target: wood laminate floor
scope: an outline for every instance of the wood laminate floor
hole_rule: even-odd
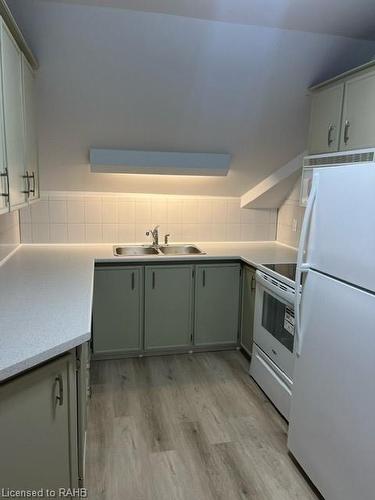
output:
[[[239,351],[138,358],[110,361],[92,362],[92,396],[89,415],[86,468],[90,500],[222,500],[243,499],[266,500],[312,500],[317,498],[300,472],[287,453],[287,425],[248,374],[248,362]]]

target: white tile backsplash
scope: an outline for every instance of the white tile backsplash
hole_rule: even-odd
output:
[[[227,211],[226,222],[230,224],[237,224],[241,222],[241,210],[239,201],[235,200],[229,200],[227,203]]]
[[[67,214],[66,201],[64,200],[49,200],[48,205],[49,203],[49,222],[52,223],[66,223],[67,221]]]
[[[71,199],[67,199],[67,222],[70,224],[83,224],[85,221],[85,208],[84,201],[79,199],[77,200]]]
[[[212,223],[215,224],[224,224],[226,223],[227,213],[227,200],[225,199],[215,199],[213,200],[212,201]]]
[[[68,229],[67,224],[58,223],[56,224],[52,223],[54,224],[50,224],[50,229],[49,227],[50,232],[49,237],[51,242],[56,243],[67,243],[68,239]]]
[[[88,243],[102,243],[103,241],[103,233],[102,224],[98,223],[90,223],[85,225],[85,242]]]
[[[74,223],[72,224],[68,224],[68,243],[84,243],[85,241],[85,224],[79,223]],[[22,236],[22,232],[21,230],[21,234]],[[33,242],[36,243],[36,241]]]
[[[151,219],[157,224],[163,224],[167,223],[168,219],[168,208],[167,201],[165,200],[152,200],[151,205]]]
[[[156,224],[160,225],[160,241],[163,242],[164,234],[171,233],[170,242],[185,241],[253,241],[262,240],[267,241],[275,239],[277,219],[276,210],[258,210],[240,209],[240,198],[224,198],[183,196],[122,194],[109,196],[104,193],[89,193],[83,199],[82,194],[53,192],[45,194],[43,201],[35,203],[29,211],[21,211],[21,236],[23,242],[44,243],[129,243],[133,242],[144,243],[151,241],[144,233]]]
[[[118,216],[117,205],[116,200],[103,200],[102,205],[102,220],[103,224],[116,224],[118,221]]]
[[[49,205],[48,200],[40,200],[32,205],[31,208],[31,220],[33,225],[36,224],[48,224],[49,222]]]
[[[118,202],[118,223],[123,224],[135,224],[135,201],[124,201],[122,200]]]
[[[85,224],[95,224],[102,223],[102,202],[101,198],[97,199],[89,198],[85,200]]]
[[[167,201],[167,222],[170,224],[177,224],[175,223],[181,224],[182,222],[182,200],[170,199],[168,200]]]
[[[136,224],[146,224],[150,225],[152,217],[151,216],[151,200],[137,200],[135,203],[135,220]]]

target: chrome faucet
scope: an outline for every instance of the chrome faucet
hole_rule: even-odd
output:
[[[168,234],[165,234],[164,239],[164,244],[167,245],[168,245],[169,241],[170,233],[166,233]]]
[[[146,232],[146,236],[150,236],[151,235],[153,239],[153,245],[154,247],[158,247],[159,245],[159,233],[158,231],[159,225],[158,225]]]

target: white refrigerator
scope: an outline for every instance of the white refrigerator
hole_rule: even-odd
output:
[[[303,281],[302,294],[296,294],[295,314],[296,318],[296,357],[288,439],[288,448],[326,500],[375,500],[375,163],[316,169],[303,223],[297,266],[297,283],[302,272]]]

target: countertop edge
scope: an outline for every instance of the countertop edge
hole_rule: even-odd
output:
[[[209,251],[201,255],[167,256],[145,256],[107,257],[97,257],[94,255],[88,255],[87,258],[92,260],[87,264],[90,266],[90,288],[89,292],[90,300],[86,302],[89,308],[87,315],[90,319],[90,323],[85,332],[72,337],[65,341],[31,355],[6,366],[0,369],[0,383],[5,383],[14,377],[20,375],[33,368],[65,353],[70,350],[75,348],[91,339],[91,320],[93,300],[94,278],[95,265],[108,263],[111,264],[144,264],[158,262],[191,262],[203,260],[206,261],[237,261],[241,263],[252,267],[258,269],[261,264],[242,255],[237,254],[225,255],[219,253],[215,255],[210,255]],[[0,267],[7,263],[24,248],[29,246],[33,247],[34,245],[24,245],[21,244],[4,260],[0,263]],[[293,248],[276,242],[279,246],[295,250]],[[256,244],[265,242],[253,242]],[[34,246],[45,246],[43,245],[36,245]]]
[[[0,370],[0,383],[5,382],[14,377],[22,374],[28,370],[36,367],[75,348],[91,339],[91,331],[73,338],[69,341],[57,345],[45,351],[43,351],[30,357],[4,368]]]

